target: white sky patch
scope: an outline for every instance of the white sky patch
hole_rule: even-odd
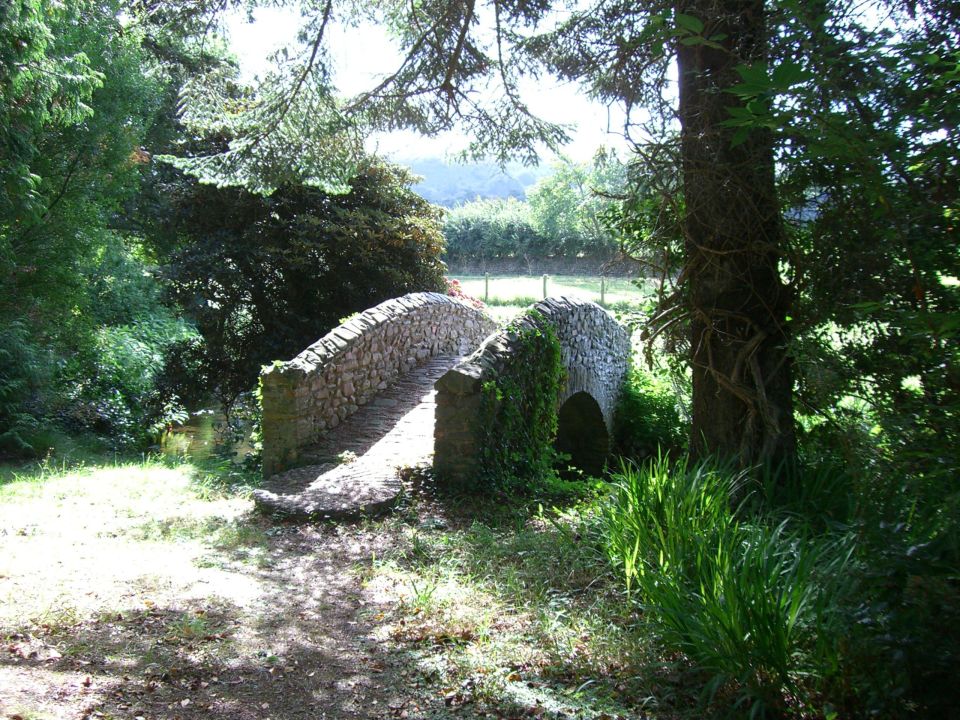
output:
[[[606,107],[587,99],[577,86],[548,78],[522,81],[523,98],[532,111],[548,121],[570,125],[572,140],[562,152],[575,160],[588,161],[601,145],[624,151],[628,146],[621,133],[624,121],[622,109]],[[355,28],[337,24],[328,29],[335,84],[343,95],[351,96],[374,87],[378,81],[398,67],[402,57],[396,45],[381,26],[363,22]],[[255,23],[248,23],[245,14],[238,14],[228,19],[226,24],[233,50],[239,59],[242,76],[247,81],[265,73],[269,66],[269,56],[278,49],[295,42],[301,19],[298,12],[290,8],[260,8],[254,11]],[[398,161],[420,157],[445,157],[456,153],[467,146],[467,137],[461,132],[449,132],[433,137],[426,137],[414,131],[395,131],[390,133],[375,133],[368,141],[368,149]],[[546,153],[541,160],[548,163],[554,158]]]

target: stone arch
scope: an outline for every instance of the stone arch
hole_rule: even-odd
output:
[[[535,313],[520,320],[520,326],[536,328],[542,323],[549,323],[559,340],[566,380],[558,398],[558,410],[565,408],[566,423],[575,422],[575,418],[591,417],[590,426],[595,431],[594,454],[599,456],[601,443],[597,420],[598,411],[608,438],[612,428],[615,409],[630,356],[629,334],[613,317],[595,303],[567,297],[546,299],[531,306]],[[509,328],[487,338],[475,353],[441,377],[437,382],[434,471],[454,484],[471,485],[483,470],[479,465],[480,445],[483,434],[481,411],[481,393],[484,384],[509,371],[511,355],[516,351],[519,334]]]
[[[590,475],[597,476],[601,474],[610,450],[610,434],[600,406],[596,399],[588,391],[579,391],[570,395],[560,406],[558,413],[558,426],[555,447],[557,451],[570,456],[570,465],[581,470]]]

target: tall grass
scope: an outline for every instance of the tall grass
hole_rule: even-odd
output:
[[[729,471],[680,461],[674,464],[662,457],[640,467],[626,465],[615,477],[616,491],[602,518],[608,556],[621,573],[629,596],[646,614],[667,646],[681,652],[706,675],[705,700],[723,696],[738,713],[759,717],[809,708],[838,673],[840,634],[834,626],[835,607],[845,588],[844,571],[850,556],[850,543],[843,536],[808,536],[803,525],[769,516],[743,518],[732,502],[743,494],[744,476]]]

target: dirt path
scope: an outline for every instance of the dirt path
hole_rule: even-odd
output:
[[[251,501],[238,499],[196,500],[186,470],[137,466],[0,488],[0,697],[0,717],[14,719],[81,718],[281,720],[297,718],[420,718],[445,716],[443,699],[421,687],[407,654],[376,639],[376,624],[396,598],[378,597],[363,586],[364,569],[402,542],[402,525],[275,526],[252,512]]]

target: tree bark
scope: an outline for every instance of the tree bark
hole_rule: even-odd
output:
[[[678,44],[679,103],[685,211],[685,262],[686,302],[691,314],[691,355],[693,371],[692,455],[734,459],[741,467],[792,462],[795,451],[792,399],[792,372],[788,347],[787,315],[791,304],[790,288],[782,281],[779,266],[783,244],[783,229],[777,201],[771,133],[752,129],[745,142],[733,144],[733,130],[719,124],[730,118],[727,108],[741,101],[726,90],[741,81],[734,67],[766,60],[764,0],[679,0],[676,11],[703,21],[705,38],[721,35],[720,48],[699,44]]]

